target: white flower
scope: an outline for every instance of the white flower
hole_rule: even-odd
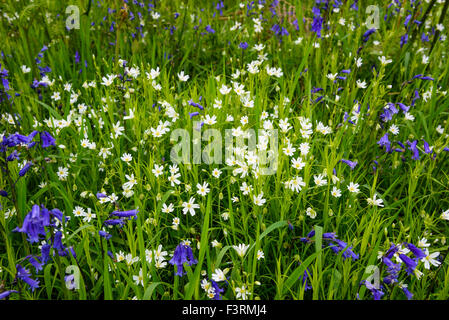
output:
[[[152,69],[151,68],[150,73],[146,73],[148,81],[149,80],[153,80],[157,78],[160,74],[160,71],[158,66],[156,69]]]
[[[127,163],[128,165],[132,160],[132,155],[128,153],[124,153],[121,158],[121,160]]]
[[[219,178],[222,173],[222,171],[216,168],[212,171],[212,176],[216,177],[214,178]]]
[[[54,92],[52,96],[51,97],[52,100],[57,101],[61,99],[60,94],[59,92]]]
[[[165,203],[162,206],[162,212],[165,213],[170,213],[174,211],[174,206],[171,202],[168,207]]]
[[[333,81],[335,80],[338,74],[338,73],[333,74],[329,73],[326,77],[330,80]]]
[[[152,18],[156,20],[160,18],[160,14],[158,12],[152,11],[151,10],[151,14]]]
[[[334,186],[331,192],[331,195],[334,197],[339,198],[341,195],[341,190]]]
[[[212,275],[212,280],[216,282],[226,281],[226,274],[229,270],[228,269],[222,270],[218,268],[217,268]]]
[[[237,245],[233,245],[233,247],[237,253],[241,258],[243,258],[245,254],[249,247],[249,245],[241,244]]]
[[[352,182],[351,181],[348,187],[347,187],[350,192],[353,193],[358,193],[359,191],[359,184],[355,183],[355,184]]]
[[[180,81],[185,82],[191,77],[189,75],[185,75],[183,70],[182,72],[181,70],[181,72],[177,74]]]
[[[84,208],[80,207],[81,206],[76,206],[73,211],[73,215],[77,217],[79,217],[84,216],[86,212],[85,212]]]
[[[375,206],[384,207],[383,202],[383,200],[381,199],[376,199],[377,194],[374,194],[373,198],[367,198],[367,201],[370,206]]]
[[[143,286],[144,285],[143,278],[142,268],[141,268],[138,275],[133,275],[133,280],[134,280],[136,285],[140,285],[139,284]],[[151,275],[149,274],[147,275],[148,279],[151,278]]]
[[[323,186],[327,184],[327,180],[325,179],[324,178],[322,174],[319,174],[317,177],[315,174],[314,179],[314,181],[317,186],[320,187],[318,186]]]
[[[389,129],[390,132],[394,135],[398,135],[399,133],[399,128],[394,124],[393,123]]]
[[[313,219],[316,218],[317,214],[315,210],[313,208],[309,207],[306,210],[306,214],[311,218]]]
[[[288,156],[292,156],[296,150],[297,149],[293,147],[291,143],[288,143],[286,147],[283,148],[283,150],[284,154]]]
[[[306,165],[305,161],[304,163],[301,157],[296,158],[298,159],[292,159],[292,167],[298,170],[301,170]]]
[[[390,59],[386,59],[386,57],[384,56],[380,57],[377,58],[380,60],[382,66],[386,66],[388,64],[392,62],[392,60]]]
[[[183,209],[183,213],[184,215],[188,213],[189,212],[191,216],[194,216],[195,214],[195,209],[196,209],[200,208],[199,204],[194,204],[195,200],[192,196],[189,201],[190,202],[184,202],[182,203]]]
[[[441,219],[445,220],[449,220],[449,209],[445,211],[441,214]]]
[[[427,239],[425,238],[423,238],[419,240],[418,243],[418,247],[425,248],[425,247],[429,247],[430,245],[431,244],[427,243]]]
[[[152,169],[153,174],[157,177],[163,174],[163,167],[164,166],[155,164],[154,167],[154,169]]]
[[[96,218],[96,214],[92,213],[91,208],[88,208],[87,211],[84,216],[83,221],[90,223],[91,219]]]
[[[214,114],[211,118],[209,115],[206,115],[204,119],[204,123],[208,125],[212,125],[216,123],[217,122],[216,120],[217,118]]]
[[[22,72],[25,73],[29,73],[31,70],[32,69],[26,66],[27,65],[22,65],[21,68]]]
[[[264,254],[263,250],[259,249],[257,253],[257,260],[264,259]]]
[[[263,199],[263,192],[262,192],[256,197],[257,196],[253,196],[253,200],[254,204],[258,206],[262,206],[266,201],[266,199]]]
[[[210,189],[208,187],[208,183],[206,182],[204,182],[203,185],[202,185],[198,183],[197,186],[197,190],[198,188],[197,192],[199,195],[204,196],[208,193],[209,193]]]
[[[222,95],[225,95],[229,93],[232,89],[231,87],[227,87],[224,83],[219,90]]]
[[[241,298],[242,300],[246,300],[247,298],[247,296],[251,295],[250,291],[249,293],[245,285],[241,286],[243,287],[239,287],[235,288],[236,293],[236,297],[237,299]]]
[[[304,182],[302,177],[296,176],[293,179],[287,182],[288,186],[292,191],[299,192],[303,189],[301,188],[306,186],[306,183]]]
[[[305,142],[303,143],[301,143],[299,149],[302,156],[303,156],[307,155],[310,150],[310,146],[309,143]]]
[[[60,167],[58,167],[57,175],[58,175],[59,180],[64,181],[68,176],[68,168]]]
[[[356,82],[356,84],[358,88],[362,88],[362,89],[366,88],[367,84],[364,80],[362,83],[362,81],[358,79]]]
[[[177,174],[172,174],[168,179],[168,180],[173,188],[174,184],[178,185],[180,184],[180,180],[177,179],[182,175],[179,173],[175,173]]]
[[[425,251],[426,257],[425,257],[420,260],[424,262],[424,266],[426,269],[430,269],[430,265],[432,264],[433,266],[437,267],[442,263],[434,258],[436,258],[439,256],[440,252],[434,252],[430,254],[429,253],[428,249],[426,247]]]
[[[415,117],[411,114],[408,112],[407,111],[404,115],[405,120],[414,121],[415,119]]]

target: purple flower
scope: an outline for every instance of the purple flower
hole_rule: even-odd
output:
[[[112,235],[102,230],[100,230],[99,233],[99,235],[107,240],[109,240],[112,236]]]
[[[28,236],[28,240],[30,243],[39,242],[40,240],[40,236],[45,236],[46,232],[44,227],[49,225],[49,217],[42,215],[46,212],[41,211],[40,207],[35,204],[25,218],[23,224],[21,228],[18,227],[13,230],[15,232],[25,232]],[[47,212],[48,215],[48,209]]]
[[[408,41],[408,35],[407,33],[405,34],[402,36],[401,35],[400,42],[400,47],[402,48],[404,44],[406,44]]]
[[[136,220],[138,211],[137,209],[133,209],[135,210],[121,211],[114,211],[109,215],[114,216],[116,216],[122,218],[129,218],[134,217]]]
[[[67,255],[67,251],[65,247],[62,243],[62,233],[63,232],[59,231],[54,234],[53,248],[56,249],[58,252],[59,256],[65,256]]]
[[[377,31],[375,30],[377,29],[373,28],[368,30],[363,34],[363,42],[367,42],[369,39],[371,35],[372,34]]]
[[[408,290],[407,286],[401,286],[402,291],[403,291],[406,296],[408,300],[412,300],[413,294]]]
[[[388,153],[390,153],[392,149],[391,148],[391,144],[388,138],[388,131],[377,143],[379,146],[387,148],[386,149],[385,151]]]
[[[33,164],[31,161],[29,162],[27,162],[23,168],[19,171],[19,176],[22,177],[27,173]]]
[[[199,108],[200,110],[204,110],[204,108],[201,104],[193,102],[193,100],[189,100],[189,105]],[[201,102],[201,98],[200,96],[200,100]]]
[[[9,297],[10,294],[14,293],[18,293],[18,291],[14,290],[8,290],[6,291],[5,291],[1,293],[0,294],[0,300],[4,299],[8,297]]]
[[[211,281],[212,286],[214,289],[214,300],[222,300],[221,293],[224,292],[224,289],[219,287],[218,283],[211,279],[210,281]]]
[[[107,225],[119,225],[121,228],[125,223],[126,222],[122,219],[108,219],[110,220],[106,220],[102,223],[104,224]]]
[[[307,291],[313,288],[312,287],[308,282],[308,278],[310,273],[311,274],[310,270],[307,268],[304,272],[302,276],[299,277],[299,280],[302,280],[302,285],[303,283],[305,287],[304,291]]]
[[[425,252],[414,245],[410,243],[406,243],[407,246],[410,251],[415,255],[416,259],[422,260],[421,259],[426,257],[426,256]]]
[[[414,271],[417,265],[417,262],[409,257],[403,254],[399,254],[399,258],[404,262],[407,268],[406,270],[408,274],[412,274]]]
[[[373,296],[374,300],[380,300],[384,293],[382,290],[383,287],[380,285],[377,289],[376,286],[365,280],[364,280],[360,283],[363,285],[365,285],[368,290],[370,290]]]
[[[352,246],[348,246],[344,241],[338,239],[332,240],[338,244],[336,245],[332,242],[331,241],[329,247],[336,253],[342,252],[342,255],[344,259],[351,257],[354,260],[356,260],[360,257],[352,251]]]
[[[65,284],[67,287],[67,289],[72,290],[76,288],[76,284],[74,274],[70,274],[65,276],[64,277]]]
[[[46,131],[44,131],[40,133],[40,136],[42,140],[42,147],[45,148],[52,146],[55,146],[55,139]]]
[[[319,38],[321,37],[321,33],[323,21],[323,18],[319,16],[315,16],[312,23],[312,28],[311,28],[316,34],[317,32],[317,37]]]
[[[19,162],[20,158],[20,153],[17,152],[17,150],[15,150],[5,159],[9,162],[11,161],[18,160]]]
[[[427,154],[432,153],[432,150],[431,150],[428,142],[423,139],[424,147],[424,152]]]
[[[187,245],[183,242],[181,242],[176,248],[174,252],[173,257],[169,262],[170,264],[178,266],[177,267],[177,272],[174,274],[182,277],[185,273],[186,274],[183,270],[183,264],[186,263],[190,266],[197,263],[198,261],[194,258],[193,253],[191,247]]]
[[[349,160],[343,159],[340,160],[340,161],[348,165],[351,169],[351,170],[355,170],[354,169],[358,163],[357,161],[353,162]]]
[[[105,198],[108,196],[106,194],[102,193],[97,193],[96,195],[97,199]]]
[[[417,149],[417,144],[418,140],[416,140],[411,143],[412,142],[407,141],[407,143],[409,146],[409,151],[410,149],[413,153],[412,158],[414,160],[418,160],[420,159],[419,152],[418,147]]]
[[[209,33],[213,33],[211,34],[215,33],[215,31],[210,25],[207,25],[205,28],[205,30]]]
[[[246,42],[241,42],[239,45],[240,48],[245,50],[246,49],[248,48],[248,43]]]
[[[397,103],[403,112],[405,113],[409,111],[410,107],[409,107],[402,103]]]
[[[390,246],[389,250],[386,252],[385,257],[389,258],[390,260],[397,251],[398,253],[399,247],[393,243]]]
[[[401,264],[394,264],[391,260],[390,258],[384,256],[383,258],[382,256],[382,262],[387,266],[387,270],[388,276],[383,279],[385,280],[383,280],[386,284],[390,284],[396,282],[399,274],[399,272],[401,269]]]
[[[43,244],[41,248],[41,259],[43,264],[46,264],[50,259],[50,253],[51,245],[49,244]]]
[[[29,285],[31,290],[33,291],[37,288],[39,287],[39,281],[37,280],[31,279],[31,276],[28,270],[24,268],[19,264],[16,265],[17,272],[16,277]]]
[[[199,114],[199,112],[191,112],[193,113],[189,113],[189,115],[191,119],[195,116],[198,116]]]
[[[43,269],[43,267],[44,263],[43,263],[38,260],[42,260],[39,257],[30,255],[26,257],[31,264],[32,265],[35,267],[36,271],[36,273]]]

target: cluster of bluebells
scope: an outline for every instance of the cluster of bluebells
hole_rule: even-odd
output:
[[[41,242],[40,249],[40,255],[29,255],[24,258],[35,268],[36,274],[52,259],[52,248],[53,254],[57,254],[62,257],[72,255],[76,260],[76,254],[72,247],[67,248],[63,243],[63,226],[67,219],[59,209],[54,209],[50,210],[41,205],[41,206],[34,204],[32,210],[25,216],[22,227],[16,227],[13,232],[23,233],[27,235],[27,241],[31,244]],[[39,281],[31,278],[30,272],[21,265],[17,263],[16,267],[17,271],[17,278],[28,284],[33,291],[38,287]]]
[[[394,138],[400,135],[400,128],[398,124],[399,119],[397,119],[402,113],[404,121],[412,121],[416,118],[411,113],[411,111],[420,97],[418,89],[415,89],[411,103],[409,106],[402,102],[392,103],[390,102],[386,104],[379,116],[378,129],[386,130],[377,142],[378,146],[388,154],[397,153],[401,154],[401,160],[405,162],[409,158],[415,161],[421,160],[425,154],[431,159],[434,160],[441,151],[449,152],[449,148],[444,145],[438,148],[434,147],[425,139],[401,140]],[[434,79],[430,77],[421,75],[417,75],[412,78],[412,80],[417,79],[428,81],[433,81]],[[423,101],[426,103],[432,94],[432,87],[423,94]]]
[[[372,283],[366,280],[361,282],[371,293],[375,301],[376,300],[380,300],[385,294],[387,287],[390,291],[395,286],[399,287],[403,292],[407,299],[410,300],[413,298],[413,293],[408,289],[408,285],[404,282],[406,277],[415,277],[419,280],[424,274],[418,269],[421,261],[425,269],[429,270],[431,265],[438,267],[442,262],[436,259],[439,255],[439,252],[429,253],[427,240],[423,237],[417,246],[411,243],[406,242],[398,245],[392,243],[389,249],[384,253],[380,251],[378,257],[381,261],[387,276],[382,278],[382,283],[378,282]],[[404,270],[405,274],[400,271]],[[393,262],[394,259],[396,263]]]

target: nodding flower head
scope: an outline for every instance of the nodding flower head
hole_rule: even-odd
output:
[[[343,159],[340,160],[340,161],[348,165],[351,169],[351,170],[355,170],[353,169],[357,166],[358,162],[357,161],[353,161],[355,162],[349,160]]]
[[[197,263],[198,261],[194,258],[193,253],[191,247],[183,242],[181,242],[176,248],[174,252],[173,257],[169,262],[170,264],[178,266],[177,267],[177,272],[174,274],[182,277],[185,273],[186,274],[183,270],[183,264],[186,263],[190,266]]]
[[[55,146],[55,140],[51,135],[51,134],[46,131],[44,131],[40,133],[40,136],[42,140],[42,148],[47,148],[51,146]]]
[[[50,225],[50,220],[49,211],[44,208],[46,210],[42,210],[39,206],[35,204],[30,212],[26,216],[23,223],[22,227],[18,227],[13,230],[15,232],[22,232],[28,234],[28,240],[30,243],[39,242],[40,240],[40,236],[45,237],[46,235],[45,227]]]
[[[134,210],[122,211],[113,211],[111,214],[111,216],[116,216],[120,218],[129,218],[134,217],[135,220],[137,217],[138,210],[136,209],[132,209]]]
[[[38,288],[39,288],[39,281],[37,280],[32,279],[29,271],[21,266],[22,265],[18,264],[16,266],[17,271],[16,278],[17,278],[23,281],[29,285],[31,290],[33,291]]]

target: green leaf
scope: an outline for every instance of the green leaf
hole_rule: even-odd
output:
[[[153,282],[155,283],[151,283],[145,291],[144,295],[142,299],[143,300],[150,300],[152,296],[153,292],[157,286],[163,284],[163,282]]]

